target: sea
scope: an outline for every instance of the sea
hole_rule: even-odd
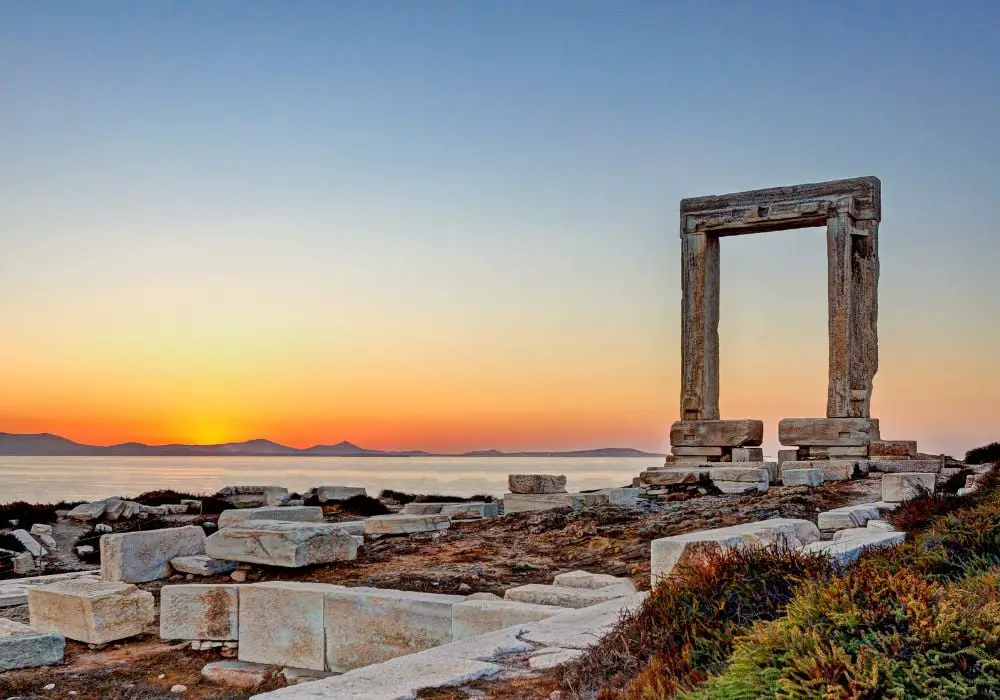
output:
[[[412,493],[466,496],[481,494],[500,496],[506,491],[508,473],[565,474],[569,491],[626,486],[645,468],[663,463],[660,457],[603,458],[541,457],[190,457],[28,457],[0,456],[0,504],[18,501],[45,503],[101,499],[112,496],[136,496],[147,491],[169,489],[197,494],[213,494],[226,485],[278,485],[300,493],[312,487],[324,485],[364,486],[373,497],[385,488]]]

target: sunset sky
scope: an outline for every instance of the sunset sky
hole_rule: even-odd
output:
[[[560,449],[623,446],[660,450],[678,413],[680,346],[680,250],[677,209],[682,197],[866,175],[882,179],[880,363],[872,406],[885,438],[919,439],[921,451],[955,453],[1000,438],[1000,207],[1000,2],[644,2],[534,1],[64,2],[0,2],[0,432],[54,432],[83,442],[216,442],[266,437],[298,447],[346,440],[382,449]],[[722,417],[763,419],[771,451],[779,418],[824,415],[827,371],[825,236],[820,228],[724,240],[722,258]]]

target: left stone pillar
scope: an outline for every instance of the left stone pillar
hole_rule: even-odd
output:
[[[702,233],[682,234],[682,370],[680,415],[682,420],[719,420],[719,337],[718,333],[720,294],[720,242],[717,236]]]

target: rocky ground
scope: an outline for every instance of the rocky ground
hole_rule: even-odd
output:
[[[660,537],[782,516],[815,520],[816,513],[843,505],[874,500],[868,479],[810,489],[803,487],[775,487],[765,494],[745,496],[706,496],[678,502],[642,502],[637,509],[596,508],[574,513],[568,508],[530,513],[518,513],[495,519],[455,523],[449,531],[405,537],[388,537],[368,543],[356,561],[301,570],[254,567],[248,571],[248,582],[279,579],[312,581],[447,593],[491,592],[500,595],[509,587],[531,583],[549,583],[556,573],[577,569],[630,577],[641,590],[649,587],[649,541]],[[79,698],[246,698],[252,693],[227,689],[201,681],[199,672],[206,662],[223,659],[221,650],[196,651],[166,644],[152,630],[138,639],[96,650],[68,641],[64,665],[0,674],[0,698],[72,697]],[[497,685],[485,684],[460,691],[434,691],[442,697],[467,697],[466,690],[489,698],[544,697],[545,678]],[[25,607],[0,609],[0,616],[27,621]],[[198,579],[206,583],[230,581],[228,576]],[[163,582],[142,585],[156,594]],[[183,693],[170,690],[179,684],[187,688]],[[280,676],[271,681],[276,688],[283,683]]]

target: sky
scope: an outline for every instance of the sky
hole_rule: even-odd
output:
[[[880,358],[872,404],[885,438],[918,440],[921,451],[954,454],[1000,438],[1000,374],[997,370],[1000,158],[1000,4],[989,1],[700,2],[466,1],[119,2],[0,2],[0,432],[54,432],[84,442],[210,443],[264,437],[300,447],[346,440],[382,449],[578,449],[620,445],[662,451],[678,414],[680,359],[680,253],[677,204],[684,197],[868,175],[882,180]],[[722,252],[721,417],[763,419],[766,449],[773,453],[778,419],[825,414],[827,368],[825,235],[819,228],[725,239]]]

